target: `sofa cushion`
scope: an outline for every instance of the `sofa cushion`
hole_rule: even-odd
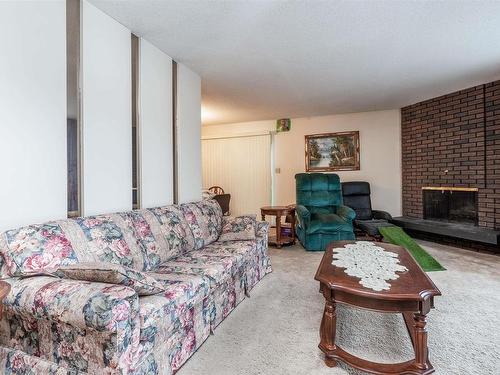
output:
[[[210,289],[213,289],[232,276],[237,267],[237,258],[220,255],[211,256],[196,251],[172,259],[162,264],[156,272],[161,273],[173,273],[202,276],[207,278],[210,282]]]
[[[142,249],[136,240],[134,231],[129,226],[126,220],[126,214],[107,214],[102,215],[83,217],[69,220],[77,224],[79,230],[75,230],[71,226],[72,244],[81,248],[81,252],[86,252],[93,255],[97,261],[118,264],[140,270],[144,268],[144,258]]]
[[[201,275],[174,273],[161,273],[157,272],[149,275],[163,285],[164,292],[154,295],[140,297],[140,309],[139,314],[141,322],[141,331],[148,329],[150,320],[159,319],[168,324],[174,324],[178,316],[181,311],[200,302],[209,295],[209,280]]]
[[[47,276],[37,276],[24,278],[13,278],[5,280],[11,285],[11,290],[3,302],[8,308],[25,317],[33,317],[37,319],[45,319],[57,323],[65,323],[83,329],[93,329],[99,331],[115,332],[130,324],[131,320],[136,316],[139,310],[139,298],[134,290],[126,286],[76,280],[61,279]]]
[[[200,255],[208,257],[233,257],[236,263],[240,265],[255,256],[256,246],[256,241],[248,240],[242,241],[217,241],[207,246],[199,251]]]
[[[197,202],[182,204],[180,207],[191,230],[194,238],[194,249],[200,249],[209,244],[216,241],[220,234],[222,229],[222,219],[223,215],[220,205],[215,200],[211,199]]]
[[[319,233],[328,233],[340,231],[345,231],[352,232],[352,228],[351,224],[346,222],[339,216],[335,214],[324,214],[318,213],[311,215],[311,220],[306,230],[308,234]]]
[[[2,275],[7,271],[10,276],[18,276],[51,271],[59,266],[77,263],[80,259],[87,260],[95,260],[94,255],[85,251],[80,247],[73,246],[71,239],[71,222],[64,220],[65,221],[50,222],[42,224],[31,225],[12,230],[8,230],[0,234],[0,250],[3,256],[4,262],[2,266]]]
[[[153,278],[162,285],[164,291],[156,296],[166,298],[171,303],[177,307],[187,304],[193,304],[198,302],[209,295],[209,279],[201,275],[181,273],[173,273],[169,272],[165,269],[160,268],[160,269],[153,273],[149,273],[149,276]]]
[[[121,265],[98,262],[89,262],[59,267],[55,274],[60,277],[77,280],[99,282],[123,285],[127,286],[135,290],[139,296],[144,296],[157,294],[165,290],[162,284],[150,276],[142,272]]]
[[[172,206],[156,207],[135,211],[130,215],[134,219],[137,230],[136,235],[149,257],[151,257],[149,269],[154,271],[163,262],[174,257],[194,249],[194,237],[181,209],[177,206],[173,205]],[[140,215],[149,226],[149,230],[141,231],[142,220]]]
[[[242,215],[244,216],[232,217],[223,217],[222,230],[220,235],[217,241],[232,241],[253,240],[255,239],[256,225],[256,219],[255,215]]]
[[[239,267],[246,275],[246,285],[247,291],[251,290],[256,283],[266,274],[272,271],[269,258],[267,255],[267,235],[263,238],[258,237],[255,241],[236,241],[220,242],[218,241],[208,246],[201,251],[209,256],[209,254],[230,256],[234,258],[243,265]],[[266,229],[268,225],[266,222]]]

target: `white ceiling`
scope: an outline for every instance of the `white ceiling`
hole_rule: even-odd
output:
[[[165,1],[91,0],[91,2],[141,36],[153,43],[176,60],[183,63],[201,75],[203,83],[204,124],[210,124],[354,112],[396,108],[477,84],[500,78],[500,1],[227,1]]]

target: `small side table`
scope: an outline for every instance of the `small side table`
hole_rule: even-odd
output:
[[[280,248],[285,245],[295,244],[295,208],[291,206],[267,206],[261,208],[261,212],[262,220],[265,220],[265,216],[275,216],[276,220],[276,236],[269,236],[269,244],[274,245]],[[281,217],[291,215],[291,236],[283,236],[281,232]]]
[[[2,318],[3,314],[3,304],[1,303],[8,294],[10,292],[11,286],[7,282],[1,281],[0,282],[0,318]]]

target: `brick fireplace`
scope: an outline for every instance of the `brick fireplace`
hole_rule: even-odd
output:
[[[473,188],[439,187],[441,188],[429,187],[422,187],[423,199],[423,218],[425,219],[442,221],[450,223],[461,223],[477,225],[478,221],[477,189]]]
[[[496,81],[473,87],[404,107],[401,111],[402,127],[402,187],[403,215],[410,218],[424,219],[423,188],[427,187],[442,188],[466,188],[477,192],[477,227],[493,229],[500,229],[500,81]]]

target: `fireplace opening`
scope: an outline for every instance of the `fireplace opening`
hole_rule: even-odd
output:
[[[477,189],[430,187],[432,188],[423,188],[423,215],[424,219],[438,220],[450,222],[454,222],[474,225],[478,225],[477,190]]]

